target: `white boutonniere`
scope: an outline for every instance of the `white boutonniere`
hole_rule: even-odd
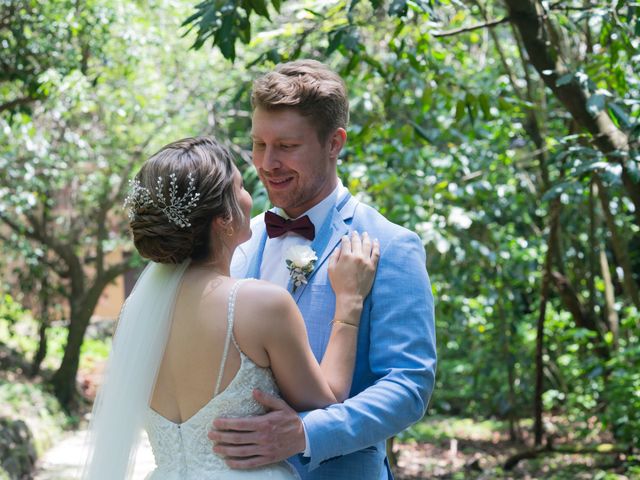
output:
[[[303,284],[306,284],[309,276],[314,269],[315,263],[317,260],[317,256],[313,249],[308,246],[302,245],[294,245],[287,250],[285,254],[285,261],[291,277],[293,286],[293,292],[295,292],[297,288]]]

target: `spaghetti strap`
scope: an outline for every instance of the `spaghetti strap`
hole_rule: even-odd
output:
[[[235,347],[241,352],[233,334],[233,328],[235,309],[235,303],[238,290],[242,283],[243,283],[249,279],[242,279],[237,281],[231,288],[228,299],[227,324],[227,329],[224,347],[217,380],[214,393],[214,397],[218,395],[222,379],[227,358],[230,341],[233,341]]]

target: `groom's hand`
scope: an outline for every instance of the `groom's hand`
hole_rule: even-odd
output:
[[[215,444],[212,451],[224,458],[229,467],[237,469],[245,469],[258,467],[277,462],[304,451],[305,447],[305,436],[302,422],[297,413],[283,400],[256,389],[253,393],[254,399],[267,408],[268,413],[260,416],[239,418],[218,418],[213,421],[213,428],[208,432],[208,436]]]

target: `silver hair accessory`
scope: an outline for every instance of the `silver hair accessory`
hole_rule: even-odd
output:
[[[169,197],[167,200],[164,195],[164,180],[160,175],[157,179],[155,187],[155,196],[156,200],[154,200],[150,190],[142,185],[137,178],[130,181],[130,192],[125,200],[125,207],[128,207],[128,215],[130,220],[134,219],[136,214],[136,210],[143,208],[155,207],[163,212],[171,222],[181,228],[191,227],[188,216],[196,205],[201,193],[195,192],[195,180],[191,172],[187,175],[188,185],[186,192],[182,196],[178,197],[177,177],[174,172],[169,175]]]

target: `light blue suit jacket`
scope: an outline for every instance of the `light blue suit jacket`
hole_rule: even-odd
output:
[[[416,234],[390,222],[376,211],[348,194],[341,197],[321,227],[316,225],[316,237],[311,246],[318,256],[315,268],[307,282],[292,294],[304,317],[311,347],[318,361],[322,359],[331,331],[331,322],[335,308],[335,297],[328,278],[327,259],[342,237],[350,231],[366,232],[380,241],[381,255],[373,288],[364,305],[359,332],[356,363],[350,397],[343,403],[301,414],[308,435],[311,457],[306,459],[299,455],[290,459],[304,480],[379,480],[392,478],[386,458],[385,439],[401,431],[424,416],[434,385],[436,359],[433,297],[427,272],[424,247]],[[233,276],[259,278],[263,251],[267,237],[262,214],[252,220],[252,237],[235,255],[232,270]]]

